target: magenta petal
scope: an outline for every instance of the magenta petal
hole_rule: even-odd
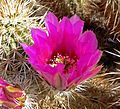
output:
[[[60,90],[62,90],[66,89],[67,83],[65,75],[63,72],[64,72],[64,65],[62,64],[58,64],[56,68],[56,72],[54,76],[53,77],[53,83],[55,87],[56,88]]]
[[[43,65],[45,62],[46,57],[42,58],[39,57],[41,57],[39,53],[39,55],[37,55],[36,50],[39,50],[37,49],[33,46],[29,46],[23,43],[21,43],[21,45],[26,53],[27,53],[29,57],[28,61],[31,65],[32,63],[32,65],[36,70],[43,67]],[[35,59],[35,57],[36,57],[36,58]]]
[[[42,60],[43,62],[47,62],[49,58],[51,57],[52,53],[51,47],[47,43],[43,41],[43,42],[41,41],[41,45],[39,47],[36,47],[36,50],[38,54],[37,55],[38,60]],[[37,48],[38,48],[38,49]],[[38,50],[38,51],[37,50]]]
[[[40,40],[41,38],[46,39],[47,37],[46,33],[42,30],[37,28],[32,28],[31,33],[33,39],[35,44],[38,45],[40,44]]]
[[[62,41],[61,33],[59,32],[58,31],[56,27],[52,24],[49,22],[48,23],[48,27],[47,27],[49,35],[48,41],[49,39],[49,44],[50,44],[53,51],[57,49],[59,49],[59,47]]]
[[[59,73],[56,73],[53,78],[54,78],[54,82],[55,88],[59,89],[60,91],[62,88],[62,79]]]
[[[3,88],[0,87],[0,101],[4,100],[8,100],[5,95]]]
[[[84,54],[86,55],[82,55],[78,61],[77,64],[77,69],[79,73],[82,73],[88,69],[88,66],[87,66],[89,59],[90,61],[91,55],[92,54]]]
[[[24,50],[27,54],[29,56],[28,61],[31,65],[32,63],[32,66],[36,69],[40,68],[44,67],[42,66],[45,62],[45,59],[47,58],[40,58],[42,59],[38,58],[41,56],[38,56],[36,52],[36,48],[33,47],[35,46],[29,46],[23,43],[21,43],[21,47],[22,46]],[[39,55],[40,55],[40,54],[39,53]],[[35,59],[35,57],[36,57],[36,58]],[[40,67],[40,66],[41,66],[42,67]]]
[[[42,69],[38,70],[38,71],[43,78],[51,85],[54,87],[53,78],[53,77],[55,74],[56,73],[55,68],[52,67],[48,65],[47,65]]]
[[[44,63],[51,57],[52,53],[51,47],[46,40],[40,37],[39,38],[38,44],[39,43],[38,45],[36,41],[35,44],[33,46],[29,46],[25,44],[21,44],[21,45],[27,54],[28,54],[29,58],[32,58],[29,60],[33,60],[32,59],[34,60],[34,57],[36,60],[37,58],[39,62],[40,60],[43,64]]]
[[[96,65],[100,59],[102,55],[102,52],[99,50],[97,50],[91,57],[88,62],[87,65],[88,67]]]
[[[75,23],[79,21],[83,22],[85,21],[83,21],[76,15],[75,15],[70,18],[70,22],[74,25]]]
[[[29,60],[28,60],[30,63],[36,63],[36,58],[34,60],[33,57],[36,57],[36,49],[34,48],[34,46],[29,46],[27,44],[21,43],[21,45],[26,53],[27,53],[27,55],[29,56]],[[30,61],[29,60],[30,60]]]
[[[64,69],[64,65],[63,64],[59,64],[55,67],[52,67],[48,65],[45,67],[44,72],[43,70],[41,74],[45,79],[46,80],[47,80],[49,84],[50,84],[54,87],[56,88],[63,89],[64,88],[66,83],[63,81],[65,81],[65,77],[64,79],[63,75],[61,75]],[[59,80],[62,79],[61,81]]]
[[[76,52],[79,57],[82,55],[87,54],[85,53],[90,53],[90,54],[95,52],[97,48],[98,44],[96,37],[96,35],[91,31],[87,31],[83,33],[80,38],[78,42]]]
[[[34,50],[32,49],[34,49],[33,46],[28,46],[27,44],[23,43],[21,43],[21,45],[26,53],[31,57],[31,56],[35,56],[36,54]]]
[[[67,35],[63,37],[69,37],[71,36],[74,37],[70,34],[73,34],[73,31],[72,24],[68,18],[67,17],[63,17],[63,18],[60,23],[60,25],[63,35]]]
[[[70,72],[68,79],[68,85],[70,86],[74,84],[76,80],[76,78],[79,76],[78,73],[74,70]]]
[[[55,25],[49,21],[47,21],[46,27],[48,32],[49,38],[48,36],[48,41],[51,46],[51,47],[53,51],[57,48],[58,48],[58,46],[62,39],[58,28],[55,26],[57,25]],[[58,41],[58,39],[59,39],[59,40]]]
[[[63,53],[64,55],[66,53],[70,55],[73,53],[74,53],[75,39],[76,39],[73,33],[73,27],[70,21],[67,17],[65,17],[61,20],[60,25],[62,32],[62,36],[63,40],[61,41],[63,41],[61,45],[61,50]]]
[[[54,38],[54,36],[57,36],[58,32],[57,33],[57,28],[50,22],[48,22],[47,29],[49,34],[49,38],[50,37]]]
[[[77,35],[77,39],[81,33],[82,33],[84,25],[84,21],[83,21],[76,15],[75,15],[71,17],[70,20],[73,26],[73,31],[75,35],[76,37]]]
[[[55,74],[53,78],[54,82],[54,84],[55,88],[59,90],[63,90],[66,89],[67,85],[67,82],[65,77],[58,72],[58,73]]]
[[[77,84],[79,84],[79,83],[84,81],[88,79],[93,77],[94,76],[99,72],[100,72],[100,71],[102,67],[103,66],[99,66],[90,71],[84,72],[84,73],[80,78]]]
[[[79,41],[82,43],[86,43],[86,46],[84,47],[88,48],[90,49],[86,49],[90,51],[92,50],[92,51],[96,50],[98,46],[98,42],[96,36],[93,31],[87,31],[83,33]]]
[[[8,86],[9,85],[5,80],[0,77],[0,86]]]
[[[69,86],[71,86],[73,84],[80,84],[80,82],[82,82],[88,79],[93,77],[95,75],[101,70],[102,66],[99,66],[97,67],[92,70],[88,70],[86,71],[81,73],[73,72],[73,77],[70,78]]]
[[[46,17],[45,22],[46,27],[48,24],[47,23],[49,22],[55,26],[56,27],[59,25],[58,20],[58,18],[51,12],[49,12]]]
[[[95,66],[98,62],[100,59],[102,55],[102,52],[99,50],[97,50],[97,52],[96,50],[94,54],[88,54],[82,55],[80,59],[79,59],[77,63],[77,67],[78,71],[82,73],[83,72],[84,72],[88,69]]]

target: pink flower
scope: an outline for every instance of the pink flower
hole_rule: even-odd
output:
[[[22,109],[23,106],[26,98],[24,91],[21,90],[21,89],[14,86],[8,83],[0,77],[0,104],[1,104],[6,107],[12,109]]]
[[[83,33],[84,21],[83,21],[76,15],[72,16],[69,20],[67,17],[63,17],[63,18],[59,23],[57,18],[53,13],[49,12],[45,20],[46,31],[41,30],[43,29],[34,28],[31,30],[32,38],[34,42],[35,43],[31,46],[26,44],[21,44],[23,48],[29,57],[28,61],[33,67],[50,85],[59,90],[64,90],[72,86],[72,85],[76,85],[87,79],[91,78],[101,70],[102,66],[96,66],[101,57],[102,53],[101,51],[97,49],[98,45],[97,38],[96,40],[96,35],[91,31],[87,31]]]

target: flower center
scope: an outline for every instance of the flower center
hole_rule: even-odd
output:
[[[53,67],[57,66],[58,63],[61,63],[65,65],[64,70],[68,71],[71,67],[76,66],[77,57],[76,59],[75,55],[72,59],[71,57],[66,55],[67,56],[64,56],[58,53],[57,55],[53,56],[54,57],[50,59],[48,63],[49,65]]]

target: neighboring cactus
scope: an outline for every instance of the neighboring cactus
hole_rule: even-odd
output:
[[[6,52],[6,55],[10,53],[10,52],[13,48],[17,48],[19,45],[19,43],[20,41],[31,42],[30,40],[29,33],[30,28],[34,26],[38,26],[38,24],[37,20],[41,19],[36,17],[32,17],[30,16],[34,13],[33,9],[34,3],[30,0],[31,1],[25,0],[26,1],[20,0],[1,0],[0,3],[0,48],[5,50],[2,51]]]

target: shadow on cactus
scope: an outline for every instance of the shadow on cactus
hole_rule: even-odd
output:
[[[50,11],[54,12],[54,14],[58,16],[60,18],[64,16],[66,16],[70,15],[70,9],[69,5],[68,5],[66,0],[36,0],[37,4],[43,5],[45,7],[44,10],[46,7],[46,10],[50,10]],[[37,13],[35,14],[38,15],[39,15],[40,12],[39,12]]]
[[[91,20],[93,22],[98,23],[98,26],[101,26],[106,28],[107,30],[108,28],[109,33],[114,35],[114,37],[116,37],[120,36],[120,22],[119,18],[120,14],[120,7],[119,7],[120,5],[119,0],[85,0],[82,7],[83,9],[82,8],[84,16],[86,16],[86,18]]]

